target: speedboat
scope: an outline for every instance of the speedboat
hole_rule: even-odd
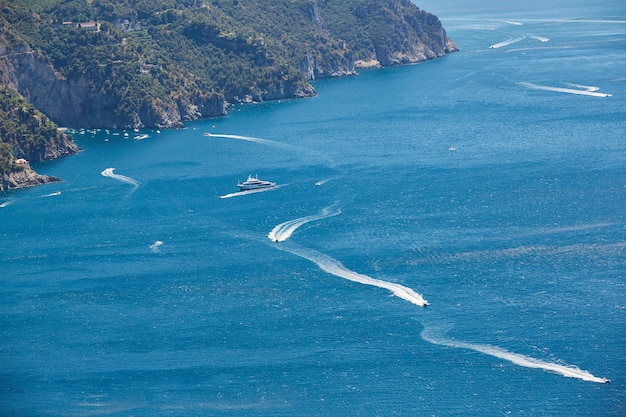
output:
[[[253,177],[249,175],[247,180],[242,183],[238,183],[237,185],[241,191],[245,191],[258,189],[275,187],[277,183],[258,179],[258,177]]]

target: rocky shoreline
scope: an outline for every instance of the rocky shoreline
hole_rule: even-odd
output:
[[[316,92],[310,81],[325,78],[357,75],[357,68],[382,67],[410,64],[439,58],[458,50],[437,17],[420,9],[408,0],[374,0],[366,2],[351,0],[339,5],[310,0],[299,6],[293,2],[270,6],[254,3],[248,11],[235,5],[201,6],[174,1],[176,11],[168,14],[170,22],[164,22],[161,15],[167,12],[156,10],[140,19],[134,14],[132,28],[117,28],[112,18],[70,26],[53,14],[44,16],[13,5],[12,12],[0,18],[0,24],[8,29],[0,38],[0,86],[18,92],[59,126],[120,129],[165,128],[181,128],[185,122],[205,118],[226,116],[230,104],[315,96]],[[286,32],[279,36],[265,33],[275,6],[292,18],[275,22]],[[46,41],[23,28],[29,25],[48,34]],[[107,11],[95,3],[89,7],[92,13],[106,15]],[[71,49],[66,45],[69,40],[75,44]]]
[[[14,189],[29,187],[54,182],[61,182],[60,178],[53,176],[42,175],[35,172],[28,161],[24,160],[18,160],[19,164],[19,170],[0,176],[0,191],[6,191]]]
[[[34,163],[76,153],[79,149],[70,137],[57,130],[56,126],[121,129],[182,128],[187,121],[225,116],[232,104],[315,96],[316,92],[310,81],[332,77],[355,76],[359,68],[376,68],[417,63],[440,58],[458,50],[436,16],[422,10],[409,0],[348,0],[336,3],[313,0],[302,2],[251,3],[248,9],[225,3],[218,6],[199,5],[173,0],[173,10],[155,9],[141,17],[139,12],[126,17],[128,25],[119,26],[111,11],[95,2],[87,7],[94,16],[102,15],[102,19],[73,24],[63,17],[65,8],[51,8],[48,14],[40,14],[11,2],[5,5],[6,13],[0,17],[0,58],[0,95],[4,93],[7,108],[3,112],[6,128],[0,132],[0,191],[52,182],[60,179],[35,173],[29,163],[12,165],[17,158]],[[280,36],[267,30],[270,23],[281,27]],[[20,124],[28,123],[30,131],[21,132]],[[275,19],[277,11],[290,18]],[[68,5],[82,3],[78,0],[67,0]]]

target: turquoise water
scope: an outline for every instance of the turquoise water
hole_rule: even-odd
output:
[[[318,81],[316,98],[235,107],[228,118],[191,123],[184,131],[145,131],[145,140],[124,139],[123,132],[90,131],[74,135],[83,153],[36,167],[41,172],[62,177],[64,182],[0,195],[0,298],[0,414],[10,416],[369,416],[412,415],[623,416],[626,408],[626,220],[623,215],[626,204],[626,13],[621,5],[608,2],[528,11],[484,9],[472,12],[421,6],[438,14],[462,51],[444,59],[408,67],[362,71],[358,77]],[[279,183],[272,191],[239,195],[235,185],[250,174]]]

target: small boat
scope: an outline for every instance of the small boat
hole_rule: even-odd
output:
[[[258,177],[253,177],[249,175],[247,180],[242,183],[237,184],[240,190],[243,191],[275,187],[276,183],[274,182],[266,181],[258,179]]]

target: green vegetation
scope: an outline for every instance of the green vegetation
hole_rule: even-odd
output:
[[[50,114],[61,123],[126,127],[164,122],[176,125],[172,120],[223,114],[225,103],[314,95],[308,79],[353,73],[356,60],[377,60],[384,66],[441,56],[447,52],[445,33],[436,17],[420,10],[409,0],[28,0],[0,0],[0,49],[8,52],[33,53],[37,60],[48,63],[67,85],[66,89],[82,88],[82,102],[73,102],[76,115],[72,120]],[[41,95],[34,94],[33,103],[49,113],[64,106],[45,103]],[[0,80],[6,85],[5,76],[0,61]],[[416,49],[427,51],[417,59]]]
[[[12,147],[6,143],[0,142],[0,177],[13,171],[14,171],[17,166],[13,163]]]
[[[93,127],[177,127],[185,120],[224,115],[227,103],[257,101],[315,95],[310,79],[355,73],[357,61],[393,65],[440,57],[455,49],[436,17],[420,10],[409,0],[24,0],[0,0],[0,174],[20,168],[12,162],[20,154],[33,162],[77,151],[76,146],[63,135],[59,136],[55,125],[14,91],[21,93],[33,104],[58,123],[68,126]]]
[[[56,125],[19,95],[11,91],[0,88],[0,176],[23,169],[17,164],[16,166],[14,153],[19,157],[33,156],[36,160],[44,159],[46,148],[50,142],[57,142],[65,136],[59,132]]]
[[[237,21],[226,12],[235,7],[230,1],[227,9],[208,6],[199,1],[185,0],[154,1],[142,0],[108,1],[104,0],[29,1],[34,8],[43,12],[36,14],[18,6],[17,2],[0,1],[3,14],[9,25],[17,30],[24,41],[37,51],[39,57],[51,63],[58,73],[67,79],[86,79],[90,89],[102,95],[109,96],[118,104],[114,111],[119,119],[129,121],[137,110],[148,103],[163,101],[177,102],[181,97],[207,99],[221,97],[233,102],[248,97],[260,100],[267,91],[281,90],[284,85],[307,86],[307,81],[297,67],[278,55],[270,57],[262,35],[246,25],[247,18]],[[99,30],[90,30],[85,22],[98,20]],[[249,10],[247,17],[252,18],[255,10]]]

